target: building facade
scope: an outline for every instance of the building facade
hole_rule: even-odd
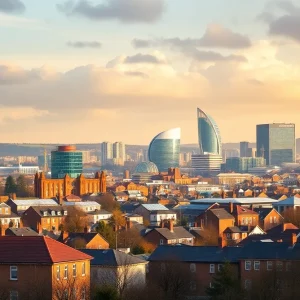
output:
[[[51,178],[56,179],[62,179],[67,173],[71,178],[75,178],[81,174],[83,169],[82,155],[82,151],[76,151],[76,146],[59,146],[57,151],[51,151]]]
[[[232,172],[241,173],[248,172],[249,168],[261,167],[265,167],[266,165],[266,160],[262,157],[252,158],[254,157],[234,157],[230,158],[227,158],[226,161],[225,170],[228,172]]]
[[[192,155],[192,167],[195,171],[196,175],[201,175],[208,176],[215,175],[219,173],[220,173],[222,161],[222,156],[215,154],[204,154],[202,155]]]
[[[265,157],[267,165],[280,165],[283,163],[291,163],[295,162],[295,124],[273,123],[275,124],[265,124],[257,125],[256,131],[257,143],[257,157]]]
[[[154,137],[149,146],[148,155],[149,161],[156,164],[160,172],[167,172],[169,168],[174,167],[179,167],[180,145],[180,140],[181,132],[180,128],[176,128],[163,132]]]
[[[113,151],[112,144],[109,142],[104,142],[102,143],[101,144],[101,164],[104,165],[108,163],[108,161],[112,159],[113,157]]]
[[[44,173],[36,173],[34,183],[35,197],[44,199],[56,197],[65,197],[71,194],[79,196],[85,195],[89,193],[106,193],[106,176],[104,171],[95,173],[95,178],[85,178],[82,174],[76,178],[72,178],[68,175],[66,175],[61,179],[54,179],[46,178]]]

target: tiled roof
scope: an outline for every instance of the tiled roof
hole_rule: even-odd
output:
[[[25,227],[21,228],[9,228],[5,230],[6,235],[23,236],[36,236],[40,235],[35,231],[30,228],[30,227]]]
[[[18,206],[51,206],[58,205],[58,204],[55,200],[49,199],[37,199],[19,200],[14,200],[10,199],[9,201],[11,201],[17,205]]]
[[[114,267],[126,265],[142,264],[146,264],[147,262],[146,261],[120,251],[112,249],[82,249],[81,251],[86,254],[92,256],[93,258],[91,261],[91,266],[107,266]]]
[[[75,239],[82,239],[87,243],[88,243],[92,240],[97,236],[99,235],[100,236],[97,232],[89,232],[85,233],[69,233],[69,234],[65,242],[68,244],[73,243],[71,242]]]
[[[158,214],[174,214],[176,213],[170,210],[154,210],[156,211],[152,211],[149,213],[153,215]]]
[[[172,232],[167,228],[154,228],[153,230],[157,231],[159,233],[168,240],[182,239],[187,238],[194,238],[194,236],[182,226],[178,226],[173,228],[173,232]],[[146,235],[150,233],[151,231],[146,234]]]
[[[33,206],[34,207],[30,207],[28,210],[32,209],[38,213],[39,215],[43,217],[44,216],[44,212],[48,212],[47,213],[46,217],[52,216],[51,213],[53,211],[57,213],[57,212],[61,212],[61,215],[54,215],[60,217],[64,215],[63,211],[67,211],[68,210],[64,207],[60,206]],[[24,213],[25,215],[27,211],[25,211]]]
[[[98,210],[87,212],[88,215],[111,215],[113,214],[103,209],[99,209],[101,210]]]
[[[210,210],[217,218],[222,219],[234,219],[234,217],[224,209],[223,208],[219,208],[217,209],[212,209]]]
[[[158,211],[156,210],[162,211],[160,210],[168,211],[168,207],[167,209],[164,205],[158,204],[142,204],[142,208],[143,206],[146,210],[151,211]]]
[[[72,248],[54,240],[48,237],[40,236],[0,236],[0,263],[16,263],[50,264],[54,263],[63,262],[83,260],[91,259],[92,257]]]
[[[233,227],[227,227],[224,231],[224,233],[240,233],[242,232],[240,228],[236,226],[231,226]]]
[[[252,210],[246,208],[239,205],[236,205],[234,208],[234,213],[238,215],[248,214],[252,214],[257,215],[258,213]]]

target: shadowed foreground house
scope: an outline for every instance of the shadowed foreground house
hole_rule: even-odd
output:
[[[96,250],[92,249],[82,249],[81,251],[86,254],[90,256],[94,257],[91,262],[91,283],[96,286],[99,285],[111,285],[115,286],[118,290],[120,294],[125,290],[130,287],[143,287],[146,283],[146,269],[148,262],[136,257],[117,250],[111,249],[101,249]]]
[[[36,300],[41,299],[45,300],[76,299],[89,299],[90,287],[90,260],[93,258],[88,255],[67,246],[50,238],[41,236],[1,236],[0,241],[0,299],[25,299]]]

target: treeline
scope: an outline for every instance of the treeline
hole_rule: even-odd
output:
[[[10,196],[10,195],[15,194],[19,197],[33,197],[34,195],[33,184],[23,175],[19,175],[16,179],[12,176],[11,175],[7,177],[4,188],[4,194]]]

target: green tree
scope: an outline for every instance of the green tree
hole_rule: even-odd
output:
[[[243,292],[241,288],[239,280],[235,278],[230,265],[227,261],[220,269],[213,278],[212,285],[206,289],[206,293],[210,298],[212,300],[226,300],[243,299]]]
[[[113,227],[107,224],[103,221],[100,221],[97,226],[96,231],[101,235],[108,241],[110,248],[115,248],[116,236],[116,234],[114,230],[113,231]]]
[[[17,186],[15,181],[13,177],[12,176],[8,176],[6,179],[5,187],[5,191],[4,189],[6,195],[13,194],[11,193],[16,193],[17,191]]]
[[[16,192],[18,197],[28,197],[28,184],[24,175],[21,175],[17,178],[16,183],[16,187],[17,185]]]

